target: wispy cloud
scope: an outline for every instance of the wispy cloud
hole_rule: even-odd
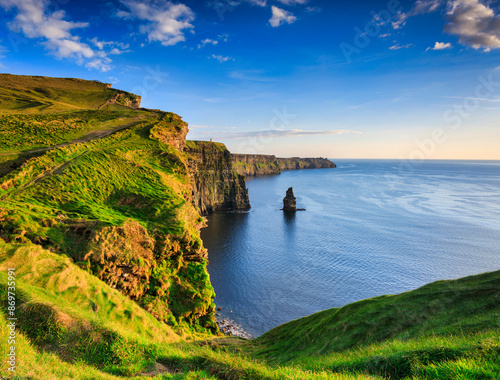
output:
[[[491,102],[496,103],[500,102],[500,99],[498,98],[488,98],[470,97],[451,96],[446,96],[443,98],[452,99],[471,100],[483,101],[487,102]]]
[[[210,58],[214,59],[222,63],[230,61],[234,61],[235,59],[231,57],[227,56],[218,55],[212,54]]]
[[[310,7],[306,7],[306,11],[310,13],[318,13],[322,11],[323,10],[319,7],[315,6],[308,6]]]
[[[226,9],[226,10],[230,9],[235,8],[244,3],[257,6],[264,7],[268,4],[266,0],[214,0],[209,3],[211,6],[217,9]]]
[[[415,16],[425,14],[432,13],[436,11],[443,5],[444,1],[442,0],[417,0],[414,4],[410,11],[406,13],[402,12],[395,16],[391,26],[395,29],[399,29],[403,27],[406,23],[409,18]]]
[[[436,42],[434,46],[435,47],[428,47],[426,50],[426,51],[431,50],[444,50],[453,48],[451,43],[437,42]]]
[[[138,19],[144,22],[139,28],[140,32],[147,35],[149,42],[156,41],[160,42],[163,46],[171,46],[186,40],[185,39],[184,31],[195,28],[191,23],[195,18],[193,11],[184,4],[174,4],[169,1],[158,2],[153,0],[121,0],[121,3],[128,9],[127,11],[121,10],[117,12],[117,16],[124,19]]]
[[[219,35],[215,38],[214,39],[206,38],[199,43],[198,45],[199,50],[207,45],[218,45],[220,41],[221,42],[227,42],[229,39],[229,35],[227,34],[222,34],[220,35]]]
[[[207,39],[202,40],[200,44],[198,44],[198,48],[201,48],[208,44],[209,45],[216,45],[218,44],[218,40],[214,40],[210,39],[207,38]]]
[[[0,59],[5,57],[4,54],[5,53],[8,51],[4,46],[0,45]]]
[[[82,42],[79,36],[73,34],[74,29],[88,28],[89,23],[85,22],[75,22],[66,20],[66,14],[64,10],[59,10],[52,13],[49,9],[49,0],[0,0],[0,6],[7,11],[13,11],[17,13],[12,21],[8,23],[9,28],[16,33],[21,33],[29,39],[43,39],[42,45],[56,57],[74,59],[80,64],[85,64],[89,68],[95,68],[102,71],[106,71],[112,68],[110,65],[111,61],[103,51],[98,54],[86,43]]]
[[[305,4],[306,4],[310,1],[308,0],[276,0],[282,4],[290,6],[290,5]]]
[[[296,129],[292,129],[290,130],[266,130],[236,133],[232,132],[228,132],[215,136],[218,137],[223,137],[226,139],[242,139],[263,136],[269,137],[284,138],[296,137],[305,136],[317,136],[332,135],[351,134],[349,133],[361,134],[362,132],[347,130],[335,130],[315,131]]]
[[[445,31],[459,37],[459,41],[462,45],[469,46],[475,49],[483,49],[486,51],[500,47],[500,18],[489,6],[484,4],[478,0],[450,0],[448,3],[448,10],[447,15],[448,23],[445,27]]]
[[[271,26],[276,28],[277,27],[286,23],[291,24],[293,23],[298,19],[290,12],[282,9],[275,6],[272,6],[272,16],[269,22]]]
[[[394,45],[389,47],[389,50],[394,50],[407,49],[414,46],[413,44],[409,44],[403,45],[396,44]]]
[[[233,71],[229,73],[229,78],[255,82],[272,82],[277,80],[265,74],[267,73],[263,70],[253,69],[255,70]]]

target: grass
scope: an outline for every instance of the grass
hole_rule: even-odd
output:
[[[225,171],[234,176],[230,168],[231,156],[222,143],[184,142],[187,127],[180,117],[172,113],[133,111],[123,105],[135,97],[116,91],[101,83],[69,79],[0,75],[0,151],[0,251],[0,356],[6,358],[10,348],[3,339],[7,336],[7,268],[16,268],[16,308],[18,317],[16,335],[17,369],[13,376],[5,360],[0,361],[0,376],[16,379],[139,379],[148,376],[155,379],[404,379],[413,380],[436,379],[500,379],[500,271],[452,281],[440,281],[400,295],[382,296],[322,312],[279,326],[253,341],[219,336],[214,321],[213,291],[206,268],[206,254],[198,233],[204,221],[194,207],[190,153],[201,155],[205,172],[196,174],[208,183]]]
[[[24,76],[5,74],[0,74],[0,113],[49,113],[81,109],[99,109],[106,106],[108,102],[117,97],[115,102],[119,105],[138,98],[136,95],[111,89],[110,85],[95,81],[88,81],[70,78],[56,78],[33,76]]]
[[[450,292],[457,293],[456,306],[439,308],[421,317],[426,320],[425,329],[408,329],[403,335],[394,333],[392,338],[371,339],[370,326],[379,326],[380,330],[398,331],[405,321],[388,328],[383,310],[385,297],[368,300],[339,309],[333,309],[280,326],[256,340],[248,341],[238,338],[218,338],[208,334],[193,333],[189,328],[175,331],[153,318],[131,300],[78,267],[68,258],[31,245],[0,244],[0,282],[5,283],[5,268],[15,266],[17,275],[18,313],[26,318],[20,322],[18,344],[20,361],[18,373],[37,379],[56,378],[83,378],[106,379],[124,375],[135,378],[159,362],[172,371],[157,378],[251,379],[497,379],[500,372],[500,339],[498,333],[498,298],[489,291],[500,281],[500,271],[453,281],[440,282],[394,297],[392,306],[397,310],[406,308],[410,299],[419,298],[423,304],[448,299]],[[318,321],[318,317],[327,318],[338,314],[343,309],[354,321],[361,317],[367,322],[360,327],[362,338],[354,345],[349,344],[352,335],[350,330],[339,331],[335,329],[341,321],[336,318]],[[472,303],[479,306],[467,315],[456,315],[459,308]],[[306,346],[300,347],[295,344],[298,335],[309,336]],[[334,339],[346,342],[329,349],[324,349]],[[461,328],[446,322],[451,319],[460,319]],[[487,312],[482,311],[485,302],[492,303]],[[314,336],[314,331],[321,328],[323,335]],[[0,321],[1,327],[5,333],[5,324]],[[365,303],[369,303],[372,309],[367,309]],[[380,308],[381,313],[372,313]]]
[[[52,251],[69,255],[84,268],[132,298],[159,319],[173,326],[189,323],[196,329],[216,329],[213,313],[214,307],[212,301],[214,293],[206,271],[205,251],[199,237],[198,229],[202,221],[193,206],[187,200],[192,192],[184,154],[156,138],[161,129],[173,135],[178,131],[181,119],[164,114],[154,114],[141,122],[107,137],[85,143],[73,144],[48,151],[41,156],[30,159],[18,169],[3,177],[0,186],[0,214],[3,214],[0,236],[9,242],[38,244]]]
[[[75,112],[51,114],[23,115],[8,115],[0,116],[0,153],[20,152],[54,146],[60,144],[66,143],[83,137],[91,132],[111,130],[129,123],[139,118],[140,112],[136,111],[75,111]]]
[[[270,331],[257,340],[266,347],[265,352],[266,357],[278,362],[286,362],[294,359],[294,355],[319,355],[394,339],[403,340],[425,337],[429,334],[443,336],[454,334],[468,334],[490,330],[498,331],[500,327],[500,271],[453,281],[442,281],[427,285],[414,291],[392,296],[383,296],[354,303],[341,308],[324,311],[305,318],[290,322]]]

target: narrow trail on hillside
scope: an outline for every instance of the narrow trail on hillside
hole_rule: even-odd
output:
[[[143,122],[146,115],[139,115],[129,119],[127,119],[129,123],[122,124],[110,129],[104,130],[94,130],[83,136],[78,138],[71,141],[48,147],[31,150],[24,151],[20,152],[6,153],[0,153],[0,156],[5,156],[21,154],[26,155],[37,153],[44,152],[74,144],[90,142],[91,141],[101,139],[119,131],[130,128]]]
[[[80,138],[68,142],[45,148],[22,152],[27,155],[38,153],[45,153],[51,150],[75,144],[85,143],[102,139],[109,136],[114,133],[131,128],[146,121],[146,115],[138,115],[134,117],[127,119],[128,122],[107,130],[95,130]],[[47,177],[52,175],[61,173],[66,168],[76,159],[87,153],[87,150],[60,165],[57,165],[48,169],[33,179],[18,188],[17,191],[22,191],[40,182]],[[7,194],[1,199],[3,201]]]

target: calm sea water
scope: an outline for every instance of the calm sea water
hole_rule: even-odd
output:
[[[500,162],[460,161],[433,161],[417,166],[412,170],[396,161],[354,160],[336,162],[339,168],[284,172],[282,175],[247,179],[252,209],[247,213],[214,214],[208,218],[208,227],[202,230],[202,238],[209,252],[209,271],[216,294],[216,304],[223,308],[221,315],[239,324],[253,336],[257,336],[282,323],[323,310],[374,296],[403,292],[440,279],[451,279],[500,269]],[[280,210],[285,191],[293,186],[298,206],[308,210],[288,216]]]

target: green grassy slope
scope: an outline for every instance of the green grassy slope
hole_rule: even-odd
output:
[[[282,362],[296,357],[310,354],[319,355],[394,339],[402,341],[429,335],[465,334],[500,329],[500,271],[453,281],[442,281],[430,284],[414,291],[391,296],[383,296],[350,304],[342,308],[327,310],[283,325],[263,335],[257,340],[266,346],[266,356]]]
[[[120,96],[116,104],[125,103],[129,100],[134,100],[138,98],[136,95],[111,89],[109,85],[95,81],[88,81],[70,78],[55,78],[35,76],[24,76],[5,74],[0,74],[0,113],[47,113],[85,109],[99,109],[106,106],[107,102],[116,97],[119,92]]]
[[[102,139],[80,144],[75,144],[52,150],[39,157],[31,159],[18,169],[0,179],[0,213],[3,217],[0,237],[9,242],[38,244],[55,252],[68,255],[102,279],[136,300],[159,319],[172,324],[197,321],[202,328],[214,328],[212,299],[214,294],[206,272],[205,252],[197,231],[202,221],[189,200],[191,190],[188,171],[183,154],[169,145],[155,139],[152,130],[175,128],[176,115],[164,114]]]
[[[329,369],[334,372],[362,372],[393,379],[499,379],[500,372],[500,271],[451,281],[442,281],[430,284],[414,291],[392,296],[382,296],[350,304],[342,308],[327,310],[277,327],[257,339],[249,350],[253,355],[264,359],[272,364],[295,366],[304,370]]]
[[[116,379],[120,378],[191,379],[478,379],[500,379],[500,272],[430,284],[411,292],[366,300],[287,323],[252,341],[218,336],[214,321],[213,292],[206,269],[206,253],[198,234],[204,222],[193,205],[194,197],[189,155],[184,149],[187,126],[176,114],[126,108],[98,109],[117,93],[100,83],[75,80],[0,75],[0,137],[0,356],[5,358],[10,349],[3,337],[7,337],[8,268],[16,268],[17,368],[13,377],[5,360],[0,361],[0,376],[17,379]],[[227,154],[219,144],[210,148]]]

